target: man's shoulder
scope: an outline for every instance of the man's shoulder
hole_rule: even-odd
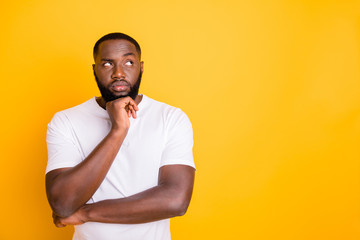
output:
[[[144,107],[147,108],[152,112],[157,112],[157,113],[161,112],[163,114],[170,114],[170,115],[178,113],[183,113],[183,111],[178,107],[173,106],[167,103],[156,100],[145,95],[143,95],[143,100],[145,100]]]
[[[158,101],[144,95],[143,99],[144,99],[146,103],[144,104],[147,109],[149,113],[156,115],[162,118],[165,122],[172,121],[170,122],[175,121],[179,119],[185,119],[189,120],[187,115],[186,114],[182,109],[163,102]]]
[[[96,105],[93,103],[96,103],[95,97],[92,97],[92,98],[82,103],[72,107],[56,112],[53,117],[52,121],[56,120],[57,119],[65,119],[82,117],[87,114],[83,114],[86,113],[95,112],[99,110],[97,108],[96,110]]]
[[[72,107],[59,111],[60,112],[65,113],[69,113],[81,111],[86,111],[93,107],[94,103],[96,103],[95,97],[92,97],[86,101]]]

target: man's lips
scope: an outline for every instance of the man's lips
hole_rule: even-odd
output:
[[[116,81],[111,84],[111,88],[115,91],[124,91],[129,88],[129,84],[125,81]]]

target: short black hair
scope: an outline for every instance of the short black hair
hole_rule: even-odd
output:
[[[141,50],[140,46],[137,41],[128,35],[118,32],[113,32],[115,33],[110,33],[100,38],[95,44],[93,50],[93,56],[95,60],[95,58],[98,52],[99,44],[107,40],[112,40],[123,39],[128,41],[134,44],[137,51],[139,55],[139,59],[141,56]]]

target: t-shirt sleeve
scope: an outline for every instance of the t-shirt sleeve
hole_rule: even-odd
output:
[[[75,144],[71,127],[70,123],[65,114],[61,112],[56,113],[51,121],[48,125],[46,141],[47,143],[48,157],[48,161],[46,169],[46,173],[59,168],[73,167],[80,163],[82,159],[79,151]]]
[[[178,164],[188,165],[195,168],[193,156],[193,131],[191,123],[189,119],[185,113],[177,108],[168,121],[166,131],[167,131],[165,144],[160,166]]]

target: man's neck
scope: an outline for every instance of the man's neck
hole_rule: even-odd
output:
[[[97,102],[100,106],[101,107],[106,110],[106,101],[101,97],[96,97],[96,100]],[[142,101],[143,96],[142,94],[138,94],[135,98],[135,101],[137,105]]]

